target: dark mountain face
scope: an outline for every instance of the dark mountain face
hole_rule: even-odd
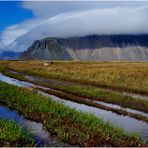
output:
[[[89,47],[89,49],[103,48],[106,47],[117,47],[115,46],[122,48],[126,46],[136,46],[137,44],[141,46],[148,47],[148,35],[109,35],[100,35],[102,36],[96,35],[91,35],[93,36],[89,36],[77,38],[59,39],[60,43],[67,46],[71,48],[81,49],[85,49]]]
[[[27,51],[23,52],[21,56],[22,59],[36,59],[57,60],[77,60],[75,59],[82,60],[91,60],[102,61],[119,60],[140,61],[148,61],[148,35],[90,35],[92,36],[79,37],[69,38],[63,39],[65,38],[47,38],[39,41],[39,40],[35,41],[27,50]]]
[[[51,38],[43,40],[40,41],[38,40],[33,43],[31,47],[29,47],[27,51],[23,52],[21,56],[22,59],[40,59],[45,60],[43,59],[52,60],[70,60],[71,58],[71,57],[65,49],[58,41],[58,40],[54,38]]]
[[[0,60],[14,60],[19,59],[19,58],[21,54],[20,52],[6,51],[4,51],[0,53]]]

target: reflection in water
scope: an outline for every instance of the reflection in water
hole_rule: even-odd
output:
[[[1,81],[11,84],[16,85],[20,87],[29,87],[34,86],[34,85],[28,82],[20,81],[9,77],[5,76],[4,75],[0,73],[0,81]]]
[[[0,118],[2,118],[8,120],[14,120],[17,124],[22,125],[20,126],[24,129],[28,129],[26,128],[30,129],[30,133],[38,144],[41,145],[48,144],[48,139],[49,135],[48,134],[43,128],[42,124],[38,123],[28,120],[27,120],[22,116],[18,114],[15,110],[10,110],[6,107],[4,106],[0,106]]]
[[[140,133],[143,139],[147,139],[147,143],[148,141],[148,124],[145,122],[134,119],[128,116],[121,116],[117,114],[110,111],[108,111],[101,109],[89,106],[82,104],[81,104],[67,100],[61,99],[53,95],[49,95],[43,92],[39,91],[39,93],[44,95],[47,96],[48,96],[54,100],[59,101],[72,108],[75,108],[77,110],[87,112],[96,115],[98,117],[103,119],[103,121],[113,123],[113,124],[118,126],[126,131],[132,132],[136,132]]]
[[[0,79],[1,79],[6,82],[10,81],[8,82],[15,85],[17,85],[26,87],[33,86],[37,86],[35,87],[43,89],[45,90],[49,90],[50,88],[45,87],[37,85],[30,83],[28,83],[23,81],[21,82],[15,79],[13,79],[8,77],[1,74],[0,75]],[[122,109],[132,113],[136,113],[146,117],[148,117],[148,114],[141,111],[137,111],[132,109],[121,107],[121,106],[109,103],[101,102],[103,101],[92,101],[95,103],[110,107],[118,109]],[[37,77],[38,76],[32,76],[26,75],[25,77],[25,75],[23,76],[29,80],[33,81],[44,82],[48,83],[48,81],[46,79]],[[137,94],[128,93],[131,95],[136,96],[143,97],[145,96],[139,95],[135,95]],[[19,73],[14,71],[13,71],[9,71],[17,74]],[[52,84],[52,81],[54,81],[54,84],[56,80],[50,80]],[[10,80],[12,79],[12,81]],[[145,97],[147,97],[146,95]]]
[[[141,111],[138,111],[136,110],[123,107],[121,107],[121,106],[109,103],[107,103],[99,101],[92,101],[95,103],[99,104],[110,107],[114,108],[119,109],[125,110],[131,113],[134,113],[139,114],[143,116],[148,117],[148,114]]]
[[[102,118],[105,122],[109,122],[114,124],[118,126],[127,131],[138,132],[141,134],[142,138],[147,139],[147,143],[148,141],[148,124],[145,122],[134,119],[127,116],[121,116],[111,112],[112,111],[108,111],[101,109],[89,106],[82,104],[77,103],[70,101],[59,98],[52,95],[49,95],[40,91],[37,91],[40,93],[46,96],[48,96],[52,98],[54,100],[62,102],[66,105],[72,108],[75,108],[76,110],[83,111],[94,114],[100,118]],[[37,86],[30,83],[25,82],[17,80],[4,76],[1,73],[0,76],[0,80],[1,80],[10,84],[13,84],[19,86],[26,87],[35,86]],[[111,106],[118,108],[120,106],[114,105]],[[104,103],[104,106],[105,105],[109,105],[108,103]],[[135,110],[130,110],[130,109],[128,110],[132,112]],[[103,103],[104,102],[97,102],[99,103]],[[13,114],[10,116],[13,117]],[[143,114],[145,114],[144,112]],[[147,114],[146,115],[147,117]]]
[[[59,141],[57,138],[51,137],[47,131],[45,130],[44,129],[42,124],[40,123],[35,122],[30,120],[25,119],[22,115],[20,115],[14,110],[10,110],[5,106],[1,106],[0,104],[0,118],[8,120],[13,120],[23,128],[23,130],[30,129],[30,133],[32,138],[36,140],[34,141],[38,144],[36,145],[41,147],[46,146],[68,146],[68,145],[64,143]]]

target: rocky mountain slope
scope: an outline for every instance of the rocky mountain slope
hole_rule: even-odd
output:
[[[21,54],[21,59],[35,59],[54,60],[87,60],[94,61],[92,60],[99,61],[114,61],[119,60],[140,61],[148,61],[148,35],[93,35],[89,36],[82,37],[64,38],[47,38],[40,40],[35,41],[27,50]]]

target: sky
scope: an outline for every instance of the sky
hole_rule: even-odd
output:
[[[5,50],[19,51],[23,51],[27,49],[35,40],[39,40],[48,37],[60,37],[65,38],[69,37],[82,36],[94,34],[100,34],[98,35],[107,34],[148,34],[148,2],[144,1],[140,2],[136,1],[131,2],[127,1],[122,2],[120,1],[103,1],[105,2],[97,1],[0,1],[0,51]]]

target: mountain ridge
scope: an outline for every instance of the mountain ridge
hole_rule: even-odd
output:
[[[65,38],[61,38],[51,37],[39,40],[36,40],[26,51],[21,54],[21,59],[31,59],[52,60],[75,60],[104,61],[119,60],[140,61],[148,61],[148,35],[89,35],[91,36],[77,37]]]

